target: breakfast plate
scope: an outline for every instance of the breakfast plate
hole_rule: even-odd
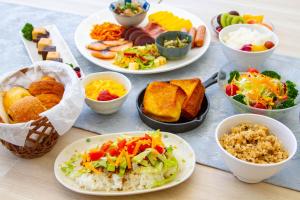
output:
[[[71,144],[61,151],[61,152],[56,159],[54,166],[54,171],[56,179],[64,186],[69,189],[76,192],[84,194],[103,196],[117,196],[130,195],[153,192],[173,187],[183,182],[189,178],[192,174],[194,170],[195,166],[195,156],[194,152],[188,143],[184,140],[178,136],[170,133],[165,132],[161,132],[161,139],[166,147],[172,144],[173,150],[173,155],[177,160],[179,168],[178,172],[174,178],[169,182],[153,188],[147,189],[124,190],[114,190],[108,191],[98,190],[91,190],[79,187],[78,183],[69,177],[65,175],[62,169],[63,164],[70,159],[75,152],[86,152],[87,149],[95,148],[95,146],[104,145],[108,141],[113,141],[120,137],[126,138],[134,136],[135,137],[141,137],[145,135],[145,133],[149,134],[153,139],[152,133],[145,131],[137,131],[135,132],[126,132],[116,133],[85,138],[79,140]],[[99,173],[105,173],[105,170]],[[125,178],[125,182],[129,182]],[[148,177],[149,180],[149,174]]]
[[[151,4],[150,8],[145,19],[138,27],[145,27],[147,24],[149,14],[155,13],[159,11],[168,11],[173,13],[177,16],[182,17],[188,19],[192,22],[193,26],[197,27],[203,24],[206,28],[205,40],[203,46],[200,48],[194,48],[184,57],[180,59],[176,60],[170,60],[163,66],[145,70],[138,70],[122,68],[114,65],[112,61],[104,60],[93,57],[90,53],[86,47],[88,43],[95,41],[90,38],[90,32],[95,24],[99,24],[104,22],[108,22],[117,23],[113,15],[109,9],[105,9],[98,12],[90,16],[82,21],[77,28],[74,37],[76,45],[81,54],[87,59],[98,66],[108,69],[124,73],[139,74],[148,74],[159,73],[173,70],[184,67],[190,64],[200,58],[207,50],[210,44],[211,36],[209,30],[207,26],[199,17],[184,10],[170,6],[161,4],[159,5]]]

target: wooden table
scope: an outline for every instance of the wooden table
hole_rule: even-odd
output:
[[[73,128],[67,134],[61,137],[54,149],[49,153],[43,157],[31,160],[26,160],[17,158],[1,146],[0,149],[0,199],[11,200],[42,200],[47,199],[51,200],[70,199],[74,200],[78,199],[82,200],[87,199],[130,199],[159,200],[172,199],[176,200],[195,199],[211,199],[215,200],[220,199],[224,200],[241,199],[245,200],[256,199],[280,199],[284,200],[291,199],[300,199],[300,193],[298,192],[264,183],[256,184],[246,184],[239,181],[230,174],[225,172],[201,165],[197,165],[194,173],[190,179],[184,183],[174,188],[167,190],[143,195],[124,197],[96,197],[81,195],[77,194],[66,189],[56,181],[53,172],[54,161],[59,152],[67,145],[80,138],[93,135],[93,133]],[[175,6],[183,8],[199,16],[208,24],[211,17],[217,13],[234,9],[243,12],[249,11],[257,13],[263,13],[271,19],[275,26],[280,39],[280,44],[277,53],[293,56],[299,56],[300,49],[299,40],[300,30],[299,26],[300,22],[300,2],[295,0],[250,0],[236,0],[232,1],[224,0],[211,0],[207,1],[193,0],[163,0],[166,2],[173,3]],[[68,0],[52,1],[29,0],[25,1],[19,0],[0,0],[13,3],[24,4],[44,8],[84,15],[90,14],[100,9],[105,8],[110,1],[108,0]]]

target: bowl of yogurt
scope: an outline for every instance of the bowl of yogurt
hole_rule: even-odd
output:
[[[237,24],[223,28],[219,34],[219,40],[222,46],[222,50],[230,62],[236,63],[237,65],[248,66],[258,66],[264,63],[268,57],[270,57],[274,51],[278,47],[279,40],[277,36],[274,32],[263,26],[255,24]]]

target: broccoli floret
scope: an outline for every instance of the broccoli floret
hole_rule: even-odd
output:
[[[281,77],[277,72],[273,71],[264,71],[260,73],[266,76],[280,80],[281,78]]]
[[[28,40],[31,41],[32,41],[32,32],[34,28],[32,24],[28,23],[26,23],[22,29],[23,37]]]
[[[238,80],[240,76],[239,72],[235,70],[231,72],[230,73],[230,77],[228,81],[228,83],[231,83],[233,79],[234,79]]]
[[[246,105],[245,99],[244,101],[245,96],[241,94],[236,94],[238,95],[233,96],[233,99],[241,103]]]
[[[295,100],[290,98],[280,104],[275,108],[279,109],[283,109],[291,107],[295,105],[294,101]]]
[[[287,80],[289,81],[286,81],[287,94],[290,99],[295,99],[298,95],[298,90],[296,88],[296,84],[291,81]]]

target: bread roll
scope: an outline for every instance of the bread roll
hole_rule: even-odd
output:
[[[7,112],[10,106],[14,104],[18,100],[27,96],[31,96],[31,94],[25,89],[21,87],[15,86],[17,87],[14,87],[5,92],[3,98],[3,105],[6,112]]]
[[[54,80],[52,80],[48,78],[46,78],[46,79],[38,81],[32,82],[29,87],[29,92],[34,96],[35,96],[42,94],[54,94],[62,98],[64,91],[64,85],[61,83]]]
[[[41,94],[36,96],[47,109],[49,109],[56,105],[60,102],[61,98],[58,96],[54,94]]]
[[[10,106],[7,113],[10,116],[14,123],[18,123],[25,122],[38,119],[40,117],[39,114],[47,110],[39,100],[38,98],[31,96],[27,96],[21,99],[20,99]]]

